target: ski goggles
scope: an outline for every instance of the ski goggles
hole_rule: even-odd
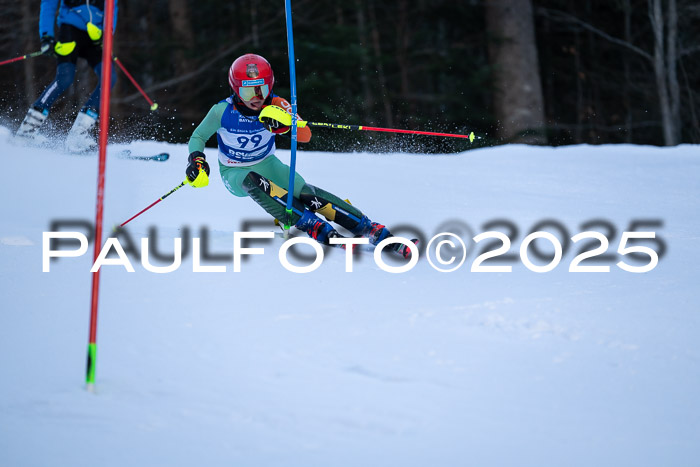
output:
[[[263,99],[267,98],[269,94],[269,86],[266,84],[257,86],[239,87],[238,94],[241,99],[245,101],[249,101],[257,96]]]

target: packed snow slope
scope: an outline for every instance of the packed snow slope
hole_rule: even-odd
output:
[[[370,253],[362,252],[348,273],[343,250],[330,250],[317,270],[303,275],[286,270],[277,258],[283,239],[254,244],[265,251],[242,262],[241,272],[233,272],[233,232],[274,229],[266,215],[251,199],[230,196],[217,174],[215,150],[206,150],[213,170],[208,188],[183,187],[129,224],[126,236],[118,236],[136,272],[111,264],[101,268],[96,393],[87,392],[84,385],[89,321],[93,243],[84,256],[52,260],[49,272],[42,272],[42,234],[53,229],[85,231],[64,222],[94,222],[98,157],[69,155],[56,148],[29,148],[16,145],[2,128],[0,150],[4,177],[0,189],[0,466],[222,466],[495,465],[540,466],[692,466],[700,459],[700,247],[700,152],[697,146],[666,148],[631,146],[534,147],[510,145],[450,155],[299,153],[296,167],[308,182],[347,198],[374,219],[394,228],[410,226],[428,239],[438,232],[455,232],[469,248],[465,263],[452,273],[438,272],[423,255],[412,270],[398,274],[382,271]],[[110,147],[107,162],[104,217],[106,233],[183,181],[187,147],[150,141]],[[545,219],[542,228],[569,245],[556,269],[542,273],[530,271],[518,254],[524,237]],[[138,256],[141,238],[149,236],[162,254],[172,254],[176,237],[191,248],[176,271],[159,275],[144,268]],[[638,268],[651,261],[649,256],[633,259],[618,252],[623,231],[655,231],[656,239],[636,242],[662,254],[656,267],[647,273],[626,272],[616,265],[620,260]],[[477,244],[472,237],[490,230],[505,232],[512,241],[508,262],[485,261],[482,266],[512,266],[512,272],[471,272],[471,267],[488,242],[494,250],[501,244],[491,238]],[[607,257],[580,265],[610,267],[609,272],[568,272],[576,255],[601,244],[588,238],[575,244],[568,239],[590,229],[608,236]],[[226,272],[193,272],[192,237],[208,237],[206,265],[225,267]],[[168,162],[133,161],[115,157],[124,147],[136,154],[171,152]],[[442,245],[443,262],[459,250]],[[537,240],[535,249],[553,252],[546,240]],[[528,257],[539,267],[550,261],[535,258],[531,244]]]

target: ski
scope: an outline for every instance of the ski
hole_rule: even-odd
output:
[[[163,162],[168,160],[170,156],[169,153],[164,153],[166,152],[156,154],[146,155],[136,154],[132,153],[132,151],[127,149],[119,152],[119,157],[125,159],[135,160],[152,161],[156,161]]]
[[[143,155],[139,154],[135,154],[130,150],[121,150],[116,153],[116,156],[122,159],[136,160],[149,161],[156,161],[163,162],[169,160],[169,153],[162,153]],[[97,152],[93,149],[83,151],[72,151],[66,153],[68,154],[78,156],[97,156]]]
[[[405,245],[397,243],[398,244],[392,244],[383,250],[388,252],[392,255],[401,257],[405,259],[410,259],[411,255],[410,249]],[[364,252],[374,253],[376,246],[371,244],[364,244],[362,245],[353,245],[353,254]],[[419,244],[419,240],[414,238],[414,239],[409,240],[417,246],[418,248]],[[338,245],[341,247],[344,249],[344,245]]]
[[[384,250],[393,255],[401,257],[405,259],[410,259],[410,249],[404,245],[396,244],[401,246],[397,248],[388,247]],[[373,253],[375,249],[375,245],[369,244],[362,244],[360,245],[352,245],[352,251],[353,255],[364,253]],[[347,245],[342,244],[323,244],[324,247],[339,248],[345,250]],[[283,232],[274,232],[276,238],[285,240],[289,238],[293,238],[293,235],[287,238]],[[419,239],[411,239],[410,241],[419,247]],[[345,238],[352,238],[350,237],[342,237]]]

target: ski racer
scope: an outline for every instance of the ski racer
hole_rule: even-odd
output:
[[[65,92],[74,81],[77,59],[82,56],[98,76],[98,84],[78,114],[66,139],[66,149],[72,152],[81,152],[92,148],[96,144],[89,132],[95,125],[99,113],[102,60],[102,52],[104,0],[41,0],[39,31],[42,54],[57,57],[57,66],[55,79],[50,83],[32,106],[17,131],[16,136],[26,138],[36,139],[38,131],[47,118],[51,107],[59,96]],[[114,25],[116,28],[117,0],[114,0]],[[116,82],[116,73],[112,69],[111,86]],[[54,26],[54,21],[57,27],[57,36]]]
[[[284,223],[289,218],[286,209],[290,168],[275,156],[275,136],[287,133],[291,129],[283,122],[267,115],[264,109],[269,106],[285,110],[287,119],[291,117],[291,105],[283,98],[273,94],[274,76],[271,66],[265,58],[255,54],[245,54],[234,61],[229,70],[229,84],[233,92],[230,97],[214,105],[189,139],[189,154],[186,172],[188,181],[195,187],[207,186],[210,169],[203,151],[210,137],[217,134],[219,171],[224,184],[230,193],[238,197],[250,197],[277,220]],[[392,235],[385,226],[372,221],[357,208],[326,190],[307,183],[299,174],[295,172],[292,219],[289,223],[323,244],[328,244],[330,238],[341,236],[328,221],[335,222],[355,235],[369,238],[371,244],[375,245]],[[307,127],[298,127],[297,140],[303,143],[310,141],[312,131]],[[399,243],[389,246],[404,257],[409,257],[410,249]]]

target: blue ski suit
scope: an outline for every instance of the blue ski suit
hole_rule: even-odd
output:
[[[86,32],[88,21],[103,30],[104,0],[42,0],[41,4],[39,24],[39,33],[40,37],[46,35],[55,37],[54,30],[54,21],[58,8],[58,17],[55,22],[59,29],[62,24],[69,25]],[[118,4],[118,0],[114,0],[114,16],[113,27],[116,28]]]
[[[92,111],[95,115],[99,112],[102,63],[102,49],[101,42],[95,42],[87,35],[87,26],[89,22],[103,30],[104,16],[104,0],[42,0],[40,9],[39,28],[39,36],[55,37],[59,43],[74,43],[75,47],[67,55],[61,55],[56,51],[58,65],[55,78],[46,88],[34,104],[34,108],[47,114],[54,103],[70,86],[74,81],[78,56],[84,58],[98,76],[98,84],[91,94],[81,111]],[[116,29],[117,13],[117,0],[114,0],[114,18],[113,25]],[[116,83],[116,71],[112,68],[111,87]],[[55,32],[54,21],[58,31],[57,36]]]

